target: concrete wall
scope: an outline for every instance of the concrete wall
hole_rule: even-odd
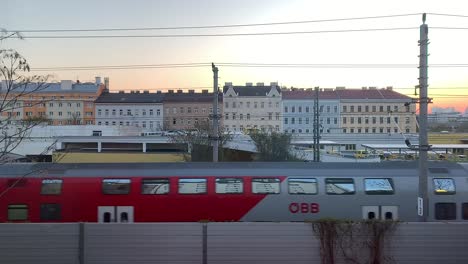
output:
[[[0,249],[1,263],[29,264],[46,263],[108,264],[129,263],[198,263],[235,264],[239,263],[300,264],[320,264],[319,243],[315,237],[310,223],[188,223],[100,224],[85,224],[0,224]],[[398,227],[386,249],[387,255],[392,257],[394,263],[415,263],[434,264],[438,263],[451,264],[468,262],[468,223],[401,223]]]

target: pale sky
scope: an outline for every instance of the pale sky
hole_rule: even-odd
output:
[[[24,33],[25,40],[8,39],[0,42],[1,48],[14,48],[27,58],[32,67],[119,65],[210,62],[219,63],[247,63],[372,64],[417,64],[419,49],[417,42],[419,38],[419,29],[391,31],[263,36],[178,38],[74,39],[27,39],[29,33]],[[53,0],[0,0],[3,11],[0,17],[0,28],[11,30],[46,29],[85,29],[108,28],[189,26],[263,23],[418,13],[423,12],[468,15],[468,0],[387,1],[345,0],[255,0],[218,1],[208,0],[85,0],[75,1]],[[277,82],[281,85],[299,87],[329,87],[343,86],[354,88],[368,86],[404,88],[396,91],[410,95],[418,81],[418,69],[391,69],[243,68],[219,67],[220,86],[228,81],[238,85],[247,82]],[[93,80],[95,76],[109,77],[112,90],[183,88],[212,86],[211,67],[201,68],[64,71],[50,72],[56,80],[68,79]],[[402,27],[420,27],[421,15],[383,19],[269,26],[212,29],[151,31],[147,32],[113,32],[110,34],[181,34],[310,31],[352,29]],[[468,27],[468,17],[463,18],[428,15],[430,64],[468,64],[468,30],[451,30],[431,29],[431,26]],[[462,111],[468,104],[468,89],[437,89],[448,87],[468,87],[468,76],[466,68],[429,68],[430,93],[435,99],[435,106],[455,106]],[[106,33],[64,33],[71,35],[84,34],[89,35]],[[440,94],[453,96],[443,98]],[[59,33],[46,33],[53,36]]]

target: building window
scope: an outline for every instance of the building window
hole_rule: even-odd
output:
[[[225,113],[225,120],[228,120],[229,118],[229,113]]]
[[[350,123],[353,124],[354,124],[354,117],[350,117]]]
[[[291,124],[295,124],[295,118],[293,116],[291,119]]]
[[[28,219],[28,206],[24,204],[12,204],[8,205],[8,220],[11,221],[23,221]]]
[[[287,113],[288,113],[288,106],[285,106],[284,108],[284,112]]]
[[[369,112],[369,106],[367,104],[365,107],[365,112]]]
[[[250,114],[247,114],[247,120],[250,120]]]
[[[359,105],[357,109],[359,113],[360,112],[362,111],[362,107]]]
[[[203,194],[207,192],[207,180],[205,179],[179,179],[178,189],[178,193],[181,194]]]
[[[301,113],[302,113],[302,106],[298,106],[298,112]]]
[[[61,208],[60,204],[41,204],[40,209],[40,217],[41,221],[56,221],[61,219]]]
[[[350,106],[350,112],[354,112],[354,106]]]
[[[313,178],[291,178],[289,179],[288,180],[288,188],[289,194],[317,194],[318,192],[318,188],[317,179]]]
[[[455,220],[456,218],[456,203],[436,203],[435,206],[435,216],[436,220]]]
[[[276,120],[280,120],[280,113],[278,112],[276,112],[275,117]]]
[[[217,178],[216,181],[216,193],[221,194],[239,194],[243,193],[243,179],[239,178]]]
[[[128,194],[130,191],[130,186],[131,180],[129,179],[104,179],[102,182],[102,189],[104,194]]]
[[[280,192],[280,180],[276,178],[253,178],[252,181],[252,193],[257,194],[279,194]]]
[[[305,119],[305,123],[308,124],[309,124],[309,117],[306,117]]]
[[[258,108],[258,103],[256,102],[254,102],[254,108]]]
[[[264,108],[264,102],[261,102],[261,108]]]
[[[335,117],[334,120],[334,124],[337,124],[338,119],[337,121],[338,118]]]
[[[384,106],[379,106],[379,110],[380,112],[384,112]]]
[[[248,108],[250,108],[250,102],[246,102],[247,109]]]
[[[63,180],[59,179],[46,179],[42,180],[41,190],[41,194],[46,195],[57,195],[61,194],[61,192]]]
[[[298,124],[302,124],[302,118],[300,116],[298,119]]]
[[[284,118],[284,124],[288,124],[288,118],[286,118],[288,117]]]
[[[169,179],[143,179],[142,182],[141,189],[141,193],[144,194],[168,194],[170,189]]]

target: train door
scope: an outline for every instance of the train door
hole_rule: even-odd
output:
[[[381,219],[388,220],[398,220],[398,206],[381,206]]]
[[[98,209],[98,222],[101,223],[133,223],[134,221],[134,211],[133,206],[99,206]]]
[[[398,220],[398,206],[362,206],[362,215],[363,219],[370,220],[376,219],[389,220]]]
[[[362,209],[363,219],[373,220],[376,219],[380,219],[380,217],[379,206],[362,206]]]
[[[117,206],[116,209],[116,213],[117,221],[115,222],[124,223],[133,223],[133,206]]]

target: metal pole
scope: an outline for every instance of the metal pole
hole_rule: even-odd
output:
[[[320,133],[319,110],[319,87],[315,87],[315,91],[314,108],[314,118],[313,122],[314,126],[313,128],[314,140],[314,162],[319,162],[320,160],[320,147],[319,143]]]
[[[428,67],[427,63],[428,59],[428,26],[425,22],[426,18],[426,14],[423,14],[423,23],[420,27],[420,37],[419,44],[420,48],[419,65],[419,78],[420,96],[419,101],[420,101],[419,124],[420,129],[419,134],[419,175],[418,208],[418,219],[421,223],[427,221],[428,211],[428,197],[427,190],[428,186],[427,182],[428,170],[428,153],[429,148],[428,141],[427,128],[428,96]]]
[[[218,151],[219,143],[218,118],[219,120],[218,111],[218,68],[212,62],[213,80],[214,83],[213,88],[213,120],[213,130],[212,128],[213,133],[212,137],[213,141],[213,162],[218,162]]]

